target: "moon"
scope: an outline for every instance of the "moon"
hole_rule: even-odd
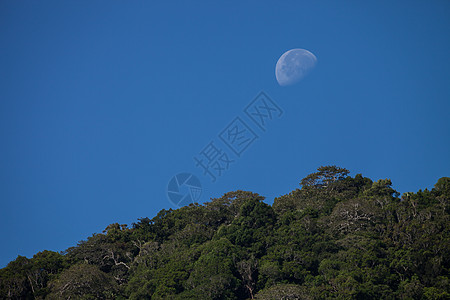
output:
[[[278,60],[276,64],[275,72],[276,78],[278,82],[281,86],[285,86],[294,84],[298,82],[306,76],[315,66],[317,62],[316,56],[307,50],[303,49],[293,49],[284,53]]]

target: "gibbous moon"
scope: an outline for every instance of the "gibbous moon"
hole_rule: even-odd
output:
[[[304,49],[293,49],[284,53],[278,60],[276,64],[275,74],[278,82],[281,86],[285,86],[294,84],[298,82],[303,78],[315,67],[317,60],[314,54]]]

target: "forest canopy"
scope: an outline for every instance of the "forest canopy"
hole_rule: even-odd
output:
[[[63,252],[42,251],[29,258],[19,256],[0,271],[0,299],[332,299],[450,299],[450,246],[449,221],[450,177],[440,178],[433,188],[400,194],[394,190],[390,179],[372,180],[359,174],[352,177],[347,169],[334,166],[324,166],[300,181],[300,188],[273,200],[273,206],[264,202],[264,197],[249,191],[232,191],[203,204],[194,204],[176,209],[162,210],[152,218],[141,218],[129,226],[116,223],[110,225],[101,233],[94,234]]]

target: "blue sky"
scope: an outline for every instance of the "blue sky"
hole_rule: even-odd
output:
[[[46,249],[60,252],[114,222],[129,224],[142,217],[153,217],[161,209],[176,208],[168,200],[166,190],[169,180],[178,172],[190,172],[198,177],[203,187],[201,202],[239,188],[267,196],[267,202],[298,187],[300,180],[321,165],[335,164],[374,179],[391,178],[397,191],[404,192],[433,187],[438,178],[450,175],[450,58],[450,2],[446,1],[261,1],[210,2],[102,1],[9,1],[0,1],[0,233],[2,240],[0,267],[19,255],[29,256]],[[284,112],[282,116],[271,121],[265,132],[254,129],[259,138],[213,183],[195,166],[194,157],[238,116],[247,121],[243,110],[261,91],[265,91]],[[318,60],[316,68],[296,86],[280,87],[275,80],[275,63],[284,52],[294,48],[304,48],[314,53]]]

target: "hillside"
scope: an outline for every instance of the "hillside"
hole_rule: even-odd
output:
[[[400,195],[392,187],[392,183],[388,178],[374,181],[359,174],[351,178],[348,170],[333,166],[325,166],[300,181],[300,188],[275,199],[272,206],[265,203],[263,197],[253,192],[243,191],[230,192],[205,204],[194,204],[174,210],[162,210],[153,218],[143,218],[129,226],[116,223],[108,226],[103,233],[96,234],[61,253],[42,251],[29,258],[19,256],[0,271],[0,299],[266,299],[450,299],[450,243],[449,222],[450,177],[440,178],[432,190],[421,190]]]

